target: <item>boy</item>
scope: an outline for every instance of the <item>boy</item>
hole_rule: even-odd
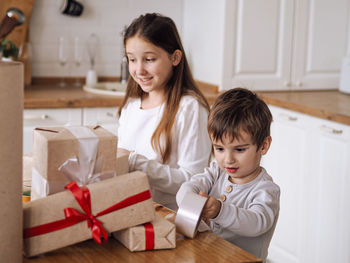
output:
[[[280,189],[273,181],[264,168],[260,167],[260,162],[262,155],[266,154],[271,144],[270,127],[272,120],[272,116],[266,104],[252,92],[246,89],[236,88],[225,92],[218,97],[209,115],[207,128],[213,144],[215,159],[207,169],[201,174],[194,175],[190,181],[183,183],[176,196],[179,206],[186,193],[191,192],[197,193],[208,198],[201,215],[202,219],[208,224],[212,232],[266,261],[268,248],[278,218],[279,210]]]

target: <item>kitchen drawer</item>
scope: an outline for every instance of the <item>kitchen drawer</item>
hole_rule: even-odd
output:
[[[53,126],[60,125],[58,126],[67,125],[65,126],[74,125],[81,125],[82,121],[82,109],[27,109],[24,110],[23,121],[24,126]]]
[[[24,154],[32,151],[33,139],[33,132],[34,128],[39,127],[69,126],[82,125],[82,109],[70,109],[28,109],[24,110],[23,117],[23,152]]]
[[[117,135],[118,123],[118,107],[106,107],[102,108],[84,108],[83,111],[83,124],[86,125],[100,125],[114,134]]]

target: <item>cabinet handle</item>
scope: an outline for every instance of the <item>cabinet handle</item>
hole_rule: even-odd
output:
[[[114,118],[115,116],[113,113],[109,112],[108,113],[107,111],[106,116]]]
[[[323,125],[319,128],[325,132],[333,134],[341,134],[344,132],[340,129],[335,129],[325,125]]]
[[[303,86],[303,83],[301,81],[297,81],[296,84],[297,87],[299,87]]]
[[[285,87],[290,87],[291,86],[291,82],[289,81],[285,81],[284,84]]]
[[[294,116],[289,116],[291,115],[281,113],[280,115],[279,113],[279,117],[285,120],[292,121],[297,121],[298,119],[298,118]]]
[[[50,118],[49,115],[45,114],[43,114],[39,116],[37,115],[26,115],[24,116],[24,120],[45,120]]]

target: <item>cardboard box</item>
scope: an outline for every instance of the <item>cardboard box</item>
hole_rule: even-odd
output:
[[[95,183],[85,186],[89,189],[91,198],[91,209],[92,215],[95,215],[128,198],[141,193],[145,192],[149,195],[148,199],[115,211],[96,217],[101,221],[104,228],[109,233],[154,220],[155,212],[153,202],[150,196],[149,185],[147,175],[141,172],[134,172]],[[83,241],[92,238],[92,233],[88,225],[87,219],[78,223],[59,230],[31,237],[27,237],[27,232],[30,228],[65,219],[64,208],[73,208],[83,213],[82,209],[71,192],[66,190],[43,198],[23,204],[24,234],[24,254],[28,257],[40,254]]]
[[[32,152],[27,154],[23,155],[23,191],[31,191],[32,174],[33,162],[33,156]],[[129,155],[118,155],[116,159],[116,175],[122,175],[128,173],[129,169],[128,164],[128,159]],[[37,194],[33,200],[40,198]]]
[[[117,137],[113,134],[99,126],[93,127],[87,127],[81,126],[77,127],[71,126],[65,127],[36,128],[34,131],[33,156],[32,183],[32,199],[63,191],[66,184],[73,180],[80,185],[84,185],[115,176],[116,172],[116,159]]]
[[[23,67],[22,63],[16,62],[0,62],[0,118],[1,122],[0,139],[0,220],[0,248],[1,262],[14,262],[12,263],[22,262],[22,257],[21,253],[22,247],[22,234],[20,229],[22,224],[22,149],[23,123]]]
[[[129,165],[128,161],[129,157],[129,154],[121,154],[117,155],[116,171],[116,175],[122,175],[129,172]]]
[[[115,232],[112,233],[113,237],[120,241],[121,243],[131,251],[140,251],[156,249],[170,249],[176,247],[176,228],[174,224],[165,219],[159,215],[156,215],[155,219],[147,224],[152,224],[152,226],[145,224],[136,226],[126,229]],[[146,234],[146,231],[151,231],[151,234]],[[150,226],[152,230],[149,230]]]

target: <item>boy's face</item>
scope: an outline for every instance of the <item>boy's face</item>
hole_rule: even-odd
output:
[[[214,154],[220,168],[228,173],[230,177],[229,179],[232,183],[239,184],[244,184],[249,182],[256,178],[260,172],[260,162],[262,155],[266,154],[269,148],[271,141],[271,137],[269,136],[265,139],[263,144],[257,151],[257,145],[253,144],[252,141],[251,135],[241,130],[240,137],[233,140],[230,135],[224,135],[223,139],[218,141],[212,140],[214,149]]]

